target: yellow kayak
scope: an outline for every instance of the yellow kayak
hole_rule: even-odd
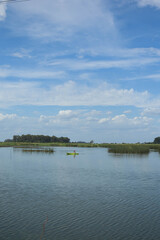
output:
[[[79,153],[73,152],[72,153],[68,152],[65,154],[70,155],[79,155]]]

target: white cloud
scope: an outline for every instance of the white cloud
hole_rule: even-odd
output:
[[[121,114],[123,115],[118,115],[112,118],[112,121],[120,123],[118,122],[125,122],[123,121],[127,119],[127,118],[125,114]]]
[[[72,81],[69,81],[65,83],[57,84],[52,83],[44,88],[44,86],[37,82],[31,82],[22,81],[18,82],[1,82],[0,95],[0,107],[3,107],[17,105],[29,105],[44,106],[48,105],[53,106],[57,105],[60,106],[121,106],[128,106],[147,107],[156,106],[156,107],[160,106],[160,98],[153,98],[147,91],[139,92],[132,89],[119,89],[109,85],[105,83],[102,83],[96,86],[90,87],[86,85],[81,85]],[[66,114],[64,111],[60,115]],[[68,111],[67,114],[71,114]]]
[[[127,110],[122,113],[131,113],[133,111],[129,110]]]
[[[101,124],[102,123],[109,122],[110,118],[101,118],[98,122]]]
[[[147,57],[147,58],[151,57],[160,56],[160,49],[158,48],[153,47],[143,48],[144,47],[138,48],[125,48],[121,46],[115,47],[106,48],[106,46],[100,46],[96,45],[98,46],[94,46],[94,48],[90,47],[82,49],[80,49],[78,53],[81,58],[86,55],[96,56],[99,55],[105,56],[103,55],[119,57],[126,59],[124,58],[134,58]]]
[[[148,48],[129,48],[131,49],[127,48],[129,49],[125,48],[117,49],[116,50],[115,52],[112,53],[116,53],[115,54],[117,53],[119,56],[128,57],[147,57],[160,56],[160,49],[158,48],[150,47]]]
[[[77,121],[79,121],[81,118],[81,112],[83,111],[77,110],[60,110],[57,115],[49,116],[41,115],[39,119],[40,122],[44,122],[47,125],[52,125],[54,124],[63,126],[66,125],[75,125]]]
[[[44,0],[34,0],[21,4],[17,4],[10,6],[12,10],[14,16],[17,15],[17,22],[12,22],[10,25],[15,34],[27,35],[34,38],[39,38],[46,41],[62,41],[66,42],[71,41],[73,42],[75,47],[79,48],[79,46],[97,46],[97,41],[104,44],[108,48],[112,45],[118,45],[120,39],[118,29],[117,29],[114,17],[112,13],[109,9],[108,1],[98,0]]]
[[[0,121],[8,119],[14,119],[18,116],[15,114],[4,114],[0,113]]]
[[[69,118],[74,115],[74,112],[71,110],[62,110],[60,111],[59,111],[58,115],[60,116],[58,117],[65,118]]]
[[[81,111],[71,110],[60,110],[57,116],[57,120],[59,121],[63,120],[62,121],[77,120],[81,117]]]
[[[19,50],[12,53],[11,56],[19,58],[31,58],[32,57],[30,53],[31,51],[27,49],[22,48],[20,49]]]
[[[41,115],[39,119],[40,122],[44,122],[47,125],[51,125],[55,124],[61,126],[67,125],[68,127],[70,124],[70,127],[74,125],[75,126],[89,126],[97,128],[99,124],[104,125],[108,128],[110,127],[113,128],[113,127],[120,128],[122,127],[127,129],[130,128],[134,128],[138,127],[147,126],[151,123],[153,119],[145,116],[137,116],[132,118],[128,118],[125,114],[117,115],[113,117],[101,118],[101,116],[92,117],[92,111],[86,111],[88,112],[77,110],[60,110],[58,114],[51,116],[47,116]]]
[[[95,18],[100,18],[105,17],[103,11],[103,10],[100,5],[101,1],[97,0],[90,1],[90,0],[87,1],[83,0],[54,0],[56,1],[46,0],[45,2],[41,0],[33,0],[33,1],[24,5],[20,5],[14,6],[17,10],[21,10],[22,14],[24,14],[28,16],[34,15],[35,16],[40,16],[44,19],[46,19],[51,22],[61,24],[67,26],[67,25],[72,26],[79,26],[79,25],[83,27],[84,23],[89,24],[90,21],[95,21]],[[25,10],[24,12],[24,7],[25,6]],[[82,14],[83,12],[83,16],[82,18]],[[110,20],[111,22],[112,24],[112,20]]]
[[[158,81],[160,81],[160,75],[158,72],[157,74],[153,74],[142,76],[138,79],[150,79]]]
[[[53,62],[47,63],[45,63],[51,66],[60,67],[58,66],[65,68],[63,69],[80,70],[91,70],[115,68],[121,68],[123,69],[128,68],[132,68],[146,65],[150,65],[154,63],[159,62],[160,60],[159,58],[136,58],[131,59],[127,59],[111,60],[113,61],[107,60],[92,61],[86,60],[69,60],[71,59],[63,60],[58,60]]]
[[[157,7],[155,8],[160,8],[160,1],[158,0],[137,0],[138,6],[143,7],[148,6]]]
[[[106,123],[111,127],[115,127],[115,126],[119,128],[123,127],[124,128],[134,128],[139,126],[140,127],[144,126],[148,126],[153,119],[151,118],[149,118],[145,116],[141,117],[143,116],[133,117],[134,118],[129,118],[124,114],[120,114],[122,115],[117,115],[112,118],[111,117],[109,118],[103,118],[99,120],[99,124],[106,124]]]
[[[7,7],[5,3],[1,4],[0,5],[0,21],[4,21],[6,17],[6,13]]]
[[[76,120],[72,115],[69,119],[59,117],[59,113],[53,116],[40,116],[41,120],[40,123],[43,129],[55,129],[59,132],[57,133],[61,135],[61,131],[71,138],[71,141],[79,141],[77,140],[89,141],[93,139],[97,142],[127,142],[150,141],[154,138],[151,130],[155,130],[154,125],[154,119],[143,116],[137,116],[132,118],[128,118],[123,114],[112,117],[105,118],[101,118],[101,115],[105,115],[105,112],[101,112],[101,114],[96,116],[97,117],[87,117],[92,115],[92,111],[87,110],[83,111],[79,110],[79,115],[76,110],[72,110],[72,113],[78,114]],[[61,110],[67,113],[71,113],[70,110]]]
[[[96,55],[100,54],[103,55],[107,53],[107,55],[112,56],[117,56],[125,58],[130,58],[145,57],[149,57],[160,56],[160,49],[158,48],[151,47],[145,48],[123,48],[125,47],[118,48],[114,48],[106,49],[102,47],[104,46],[100,46],[100,47],[93,49],[86,49],[81,53],[85,54],[85,53],[93,55],[93,56]]]
[[[133,126],[133,125],[137,126],[138,125],[148,125],[151,120],[152,122],[152,119],[151,118],[143,117],[139,116],[141,117],[128,118],[127,117],[125,114],[121,114],[123,115],[118,115],[113,118],[112,119],[113,123],[115,123],[119,125],[120,124]]]
[[[0,66],[0,78],[15,77],[22,78],[22,79],[26,78],[37,79],[44,79],[61,78],[65,75],[64,71],[56,71],[38,70],[39,69],[35,70],[31,69],[21,70],[11,68],[8,66]]]
[[[124,48],[124,42],[120,33],[120,24],[116,22],[114,14],[109,7],[109,0],[58,0],[34,0],[20,4],[13,4],[9,6],[14,17],[14,21],[10,22],[9,27],[11,27],[15,34],[28,36],[41,39],[46,42],[51,41],[63,41],[67,43],[67,47],[75,51],[79,52],[79,58],[86,54],[93,55],[110,55],[127,57],[143,55],[147,56],[159,54],[159,50],[155,48],[145,48],[121,49],[122,45]],[[138,3],[141,5],[148,1],[139,0]],[[15,51],[15,56],[20,57],[21,53]],[[159,0],[154,3],[156,5]],[[151,0],[147,2],[153,2]],[[17,19],[16,22],[15,15]]]
[[[47,57],[51,59],[55,58],[57,56],[66,56],[72,54],[76,55],[79,60],[83,60],[84,58],[89,56],[94,57],[99,56],[103,57],[106,56],[119,57],[119,60],[131,59],[135,59],[136,61],[139,59],[143,59],[147,58],[147,59],[159,57],[160,55],[160,49],[158,48],[151,47],[147,48],[125,48],[121,46],[110,46],[108,49],[105,44],[103,44],[99,45],[98,43],[93,46],[92,45],[92,44],[88,46],[86,45],[79,48],[76,47],[76,46],[69,48],[67,49],[69,50],[64,50],[62,53],[60,50],[56,52],[50,53],[49,53]],[[86,73],[81,75],[82,78],[88,78],[88,76]],[[50,60],[50,63],[52,63],[52,60]],[[69,60],[68,58],[67,61]]]
[[[143,115],[141,116],[147,116],[145,115],[153,116],[157,116],[155,115],[160,116],[160,107],[156,108],[155,107],[151,107],[149,108],[145,108],[141,114]]]
[[[65,110],[61,109],[58,113],[49,116],[45,115],[37,116],[20,116],[16,114],[0,114],[1,139],[12,138],[13,135],[18,134],[38,134],[62,136],[68,136],[73,141],[83,140],[84,141],[89,141],[93,139],[100,142],[108,142],[141,141],[146,141],[151,140],[155,137],[155,133],[153,137],[151,130],[158,131],[158,129],[154,127],[154,120],[145,116],[138,116],[130,118],[123,114],[117,115],[113,117],[101,118],[101,114],[106,114],[102,110],[100,115],[96,113],[96,118],[88,118],[88,116],[93,116],[93,111],[88,109],[84,110],[79,109],[75,110],[71,110],[69,109]]]

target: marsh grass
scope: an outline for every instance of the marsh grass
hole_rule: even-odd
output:
[[[150,150],[150,147],[148,145],[142,144],[113,144],[115,145],[111,145],[108,150],[108,152],[113,153],[120,153],[124,154],[122,153],[129,154],[148,154]]]
[[[157,152],[159,152],[160,154],[160,144],[148,144],[150,148],[150,150]]]
[[[0,142],[0,147],[28,147],[55,147],[53,146],[58,147],[100,147],[100,144],[84,143],[56,143],[57,142],[51,143],[38,143],[16,142]]]
[[[22,149],[22,152],[27,152],[32,153],[36,152],[37,153],[54,153],[54,150],[52,149],[35,149],[29,148],[27,149]]]

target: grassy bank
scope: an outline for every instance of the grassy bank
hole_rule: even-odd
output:
[[[26,147],[28,146],[33,147],[48,146],[48,147],[52,146],[55,147],[53,146],[68,147],[100,147],[100,144],[83,143],[37,143],[21,142],[0,142],[0,147]]]

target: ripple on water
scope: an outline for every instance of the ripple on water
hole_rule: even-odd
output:
[[[43,224],[48,215],[48,221],[45,228],[45,239],[50,240],[95,240],[103,240],[107,239],[120,240],[160,240],[160,234],[159,226],[160,218],[160,205],[159,200],[160,195],[159,184],[160,178],[157,171],[158,167],[145,171],[142,170],[147,168],[146,161],[140,163],[133,158],[126,164],[130,164],[129,169],[124,166],[124,162],[119,160],[114,166],[112,157],[106,156],[107,152],[102,150],[100,163],[96,165],[97,161],[93,155],[85,161],[81,158],[81,154],[78,159],[73,159],[68,163],[63,155],[54,154],[54,158],[48,157],[38,159],[28,160],[26,156],[21,155],[21,160],[14,159],[14,164],[6,158],[5,163],[0,169],[0,240],[36,240],[40,238],[43,228]],[[88,151],[87,156],[94,151],[95,156],[96,149]],[[27,167],[27,171],[23,166],[22,161],[24,161]],[[84,152],[83,157],[84,159],[87,150],[80,150]],[[134,172],[130,169],[134,162]],[[7,160],[11,166],[7,168]],[[157,159],[157,167],[159,163]],[[156,164],[156,159],[153,163]],[[138,167],[141,163],[141,168]]]

